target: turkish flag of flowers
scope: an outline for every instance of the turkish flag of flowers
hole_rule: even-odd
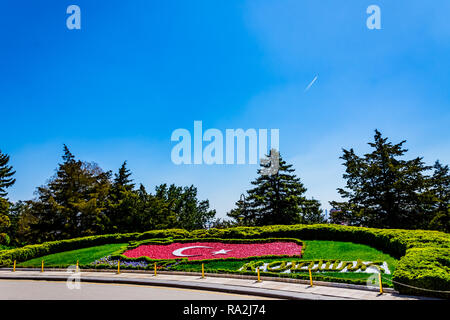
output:
[[[167,259],[186,258],[190,260],[217,259],[233,257],[236,258],[244,258],[254,256],[279,255],[291,255],[289,256],[301,255],[301,246],[294,242],[282,242],[250,243],[245,244],[233,243],[208,242],[191,242],[187,243],[172,243],[168,245],[159,245],[155,244],[143,245],[133,249],[125,251],[123,255],[130,258],[136,258],[145,256],[154,259]]]

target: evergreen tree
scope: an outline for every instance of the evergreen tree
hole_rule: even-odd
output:
[[[255,225],[257,226],[279,224],[314,223],[321,223],[325,221],[319,202],[313,199],[307,199],[304,195],[307,190],[300,180],[295,174],[291,164],[287,164],[282,158],[277,151],[272,149],[268,155],[268,159],[274,159],[274,153],[278,159],[277,168],[277,172],[272,172],[268,171],[269,161],[262,161],[257,172],[259,175],[256,180],[251,182],[255,187],[247,192],[247,197],[236,202],[237,208],[229,212],[228,216],[236,220],[238,224],[251,226]]]
[[[230,220],[218,218],[217,218],[211,222],[208,226],[208,228],[212,228],[221,229],[229,228],[238,226],[238,225],[235,220]]]
[[[108,232],[134,232],[138,226],[136,221],[138,213],[136,211],[140,199],[134,191],[134,186],[130,170],[126,167],[127,163],[125,160],[124,162],[115,175],[108,197],[108,204],[106,212],[106,215],[108,219]]]
[[[444,166],[437,160],[434,165],[434,172],[431,178],[431,191],[433,198],[433,204],[431,212],[431,220],[429,225],[430,229],[441,230],[439,231],[450,232],[450,172],[448,164]]]
[[[168,219],[172,220],[174,224],[171,226],[177,228],[181,228],[189,230],[200,229],[204,228],[211,223],[215,215],[215,210],[209,210],[209,201],[207,200],[200,201],[197,197],[197,188],[193,186],[185,187],[178,187],[172,184],[168,188],[166,184],[161,185],[156,187],[156,192],[155,194],[156,198],[160,199],[166,202],[169,210],[168,215],[169,213]]]
[[[177,225],[175,212],[170,210],[170,205],[163,196],[161,198],[161,194],[157,195],[148,194],[142,184],[138,191],[138,195],[140,199],[141,208],[139,210],[140,213],[139,218],[139,224],[142,226],[143,230],[162,229],[174,228]]]
[[[3,154],[0,149],[0,197],[6,197],[7,194],[6,189],[10,187],[14,184],[16,180],[11,177],[16,173],[13,170],[12,166],[8,165],[10,158],[7,154]]]
[[[132,183],[133,181],[130,177],[132,174],[128,168],[126,167],[127,165],[127,161],[124,161],[117,174],[115,174],[115,179],[114,179],[112,188],[115,189],[119,189],[123,188],[125,190],[129,191],[133,190],[135,185]]]
[[[10,204],[9,203],[6,199],[0,197],[0,245],[8,245],[10,241],[10,238],[7,232],[11,224],[8,214]]]
[[[32,239],[28,237],[30,233],[30,227],[32,224],[29,219],[33,217],[29,213],[29,201],[20,201],[20,200],[10,205],[9,214],[9,218],[11,222],[11,225],[9,229],[9,235],[11,239],[11,244],[18,247],[23,246],[32,241]]]
[[[368,144],[375,150],[361,157],[357,156],[353,149],[347,150],[343,149],[344,154],[340,157],[345,161],[346,173],[342,176],[347,180],[346,189],[341,188],[337,190],[343,198],[348,200],[344,202],[329,202],[335,209],[331,216],[331,222],[371,227],[392,228],[425,228],[427,223],[425,215],[427,202],[427,177],[424,173],[431,168],[424,164],[421,157],[409,160],[402,159],[407,150],[402,147],[406,140],[394,145],[387,138],[383,138],[379,131],[375,129],[374,141]]]
[[[28,236],[39,242],[43,241],[64,239],[101,233],[105,231],[106,218],[105,213],[106,200],[110,185],[110,172],[103,172],[97,164],[78,161],[64,144],[63,163],[59,164],[56,174],[49,180],[47,184],[37,189],[37,199],[30,202],[30,213],[34,219],[29,219],[34,224],[30,227],[32,234]]]
[[[8,165],[10,158],[7,154],[3,154],[0,149],[0,244],[9,244],[10,238],[6,232],[10,226],[11,223],[8,215],[9,211],[10,204],[8,200],[6,199],[7,193],[6,189],[10,187],[14,184],[16,180],[11,177],[16,173],[13,170],[12,166]]]
[[[188,187],[184,187],[182,192],[180,201],[181,203],[181,210],[177,214],[177,222],[180,227],[188,230],[203,229],[211,222],[215,215],[217,211],[209,209],[209,200],[205,200],[201,201],[197,199],[197,188],[192,185]]]

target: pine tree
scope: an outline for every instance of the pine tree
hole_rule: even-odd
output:
[[[10,187],[14,184],[16,180],[11,177],[16,173],[14,172],[12,166],[8,165],[10,158],[7,154],[3,154],[0,149],[0,197],[5,197],[7,194],[6,189]]]
[[[138,222],[139,228],[144,231],[155,229],[163,229],[174,228],[176,225],[176,217],[174,212],[170,210],[170,206],[165,198],[161,197],[161,195],[153,195],[147,192],[142,184],[137,192],[139,197]]]
[[[275,154],[278,159],[276,166],[268,161],[262,161],[257,172],[259,175],[255,180],[250,183],[256,187],[247,191],[246,199],[241,199],[236,203],[237,208],[229,212],[228,216],[236,220],[238,224],[245,225],[255,225],[259,226],[263,225],[284,224],[309,223],[321,223],[325,221],[318,201],[313,199],[307,199],[304,195],[307,190],[301,181],[295,174],[291,164],[287,164],[282,158],[276,150],[271,150],[267,158],[273,160]],[[269,166],[277,168],[276,172],[271,172]]]
[[[9,228],[11,223],[8,214],[10,204],[9,203],[6,199],[0,197],[0,245],[8,245],[10,241],[10,237],[7,233],[7,229]]]
[[[209,200],[199,200],[197,196],[197,188],[192,185],[188,187],[180,187],[172,184],[168,188],[166,184],[161,185],[156,187],[155,197],[165,202],[167,206],[168,210],[166,219],[173,222],[169,227],[176,228],[180,228],[189,230],[200,229],[204,228],[211,223],[216,213],[216,210],[210,210]]]
[[[131,182],[134,180],[130,179],[130,177],[132,174],[128,168],[126,167],[127,165],[127,161],[124,161],[117,174],[115,174],[115,178],[113,182],[113,188],[122,188],[129,191],[133,190],[135,185]]]
[[[431,182],[431,190],[433,198],[433,204],[432,209],[430,213],[431,219],[429,227],[432,229],[438,230],[446,232],[450,232],[450,170],[448,165],[443,166],[439,161],[436,161],[434,165],[434,172],[430,180]]]
[[[33,224],[30,236],[37,242],[63,239],[96,234],[104,232],[106,219],[104,212],[106,203],[106,199],[110,186],[110,172],[104,172],[97,164],[78,161],[65,144],[64,146],[63,162],[59,165],[55,175],[49,180],[47,184],[37,189],[37,199],[30,202],[30,214],[34,219],[29,219]]]
[[[134,189],[135,186],[130,178],[132,174],[130,170],[126,167],[128,162],[125,160],[115,175],[108,197],[108,204],[106,212],[106,216],[108,217],[108,232],[136,232],[139,228],[138,216],[139,214],[136,210],[139,205],[138,203],[140,199]]]
[[[10,226],[10,220],[8,216],[10,204],[8,200],[5,198],[7,195],[6,189],[10,187],[14,184],[16,180],[11,177],[15,174],[12,167],[8,165],[10,158],[7,154],[3,154],[0,149],[0,244],[9,244],[10,239],[7,233],[6,234],[7,230]]]
[[[338,188],[338,193],[348,201],[344,202],[333,201],[329,203],[335,208],[331,217],[331,222],[371,227],[392,228],[424,228],[427,224],[425,214],[427,202],[427,177],[424,173],[431,168],[425,165],[420,157],[409,160],[402,159],[407,151],[403,146],[405,140],[397,144],[393,144],[383,137],[379,131],[375,129],[374,141],[368,144],[375,150],[361,157],[357,156],[353,149],[347,150],[343,149],[344,154],[340,157],[345,161],[346,173],[342,176],[347,180],[346,189]]]

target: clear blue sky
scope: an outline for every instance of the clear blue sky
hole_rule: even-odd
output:
[[[171,1],[83,1],[17,1],[3,1],[0,10],[0,105],[2,121],[0,149],[11,156],[17,180],[9,195],[11,200],[31,199],[35,189],[53,175],[61,156],[64,142],[79,159],[97,162],[104,170],[116,170],[126,159],[137,183],[143,183],[150,191],[159,183],[193,184],[198,187],[201,198],[208,198],[220,217],[231,209],[256,175],[257,165],[175,166],[170,159],[172,131],[178,128],[193,130],[193,120],[202,120],[204,129],[255,128],[279,128],[281,155],[293,164],[311,196],[321,201],[323,208],[329,208],[328,201],[339,199],[335,188],[343,186],[341,148],[354,147],[359,154],[364,153],[376,127],[395,142],[406,139],[410,157],[421,155],[429,165],[437,159],[446,164],[450,163],[450,4],[449,0],[417,1],[300,1],[296,0],[250,1],[237,0]],[[81,9],[81,30],[68,30],[66,26],[66,7],[76,3]],[[381,7],[381,30],[368,30],[366,7],[375,3]],[[308,91],[304,90],[317,75],[317,79]]]

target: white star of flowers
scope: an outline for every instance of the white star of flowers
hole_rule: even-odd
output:
[[[222,254],[228,254],[226,253],[233,250],[229,250],[221,249],[222,250],[215,251],[212,253],[213,255]]]

